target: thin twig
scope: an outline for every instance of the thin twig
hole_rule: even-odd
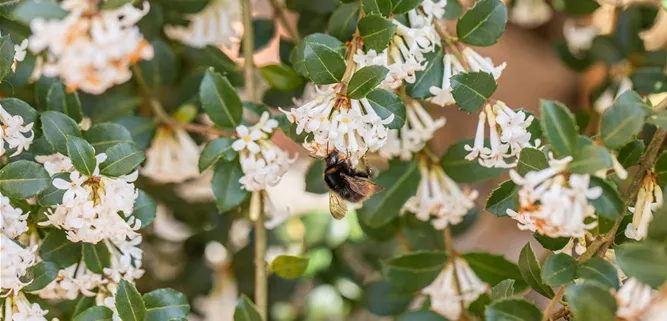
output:
[[[180,122],[169,116],[163,108],[159,101],[158,102],[156,98],[148,97],[151,108],[153,114],[159,121],[172,127],[178,127],[190,132],[194,132],[205,135],[212,135],[220,137],[235,137],[235,133],[219,130],[215,128],[191,123],[186,123]]]
[[[440,37],[443,42],[443,47],[449,48],[452,53],[459,61],[465,70],[470,70],[470,66],[460,50],[457,45],[457,41],[455,41],[456,38],[450,35],[440,23],[438,23],[437,19],[434,18],[433,25],[437,33]]]
[[[545,310],[543,314],[542,321],[555,320],[552,315],[551,317],[550,315],[551,311],[555,308],[558,303],[562,298],[564,294],[565,286],[561,286]]]
[[[284,7],[276,0],[270,0],[271,6],[273,7],[275,16],[279,19],[281,24],[286,30],[290,36],[292,40],[296,43],[300,42],[300,37],[297,30],[292,26],[286,16]]]
[[[251,203],[249,217],[254,218],[255,240],[255,255],[254,259],[255,267],[255,304],[262,317],[263,320],[267,320],[267,308],[268,304],[267,293],[268,293],[266,264],[266,257],[267,239],[265,225],[264,227],[265,215],[263,209],[263,196],[261,191],[255,191],[252,196],[253,198],[257,197],[258,199],[254,207]]]
[[[243,41],[244,70],[245,80],[244,84],[245,86],[246,101],[254,102],[256,98],[255,95],[254,68],[253,54],[254,52],[254,38],[252,20],[252,7],[251,0],[241,0],[241,7],[244,30]]]
[[[449,226],[444,229],[444,240],[446,253],[448,254],[449,262],[452,266],[454,278],[453,277],[456,293],[459,297],[461,313],[459,320],[467,320],[469,319],[466,312],[466,308],[465,303],[463,299],[463,295],[458,277],[458,274],[455,262],[455,260],[458,254],[454,248],[451,233]]]

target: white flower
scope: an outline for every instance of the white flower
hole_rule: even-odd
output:
[[[239,138],[232,144],[232,148],[237,151],[240,151],[247,148],[251,153],[255,154],[260,151],[259,145],[255,142],[263,138],[263,132],[259,129],[254,129],[250,132],[248,128],[244,125],[241,125],[236,128],[236,132]]]
[[[24,276],[30,266],[32,266],[35,260],[34,250],[24,248],[20,245],[9,238],[4,234],[0,232],[0,253],[2,253],[2,260],[0,260],[0,288],[3,292],[7,291],[16,293],[24,286],[28,283],[21,282],[20,278]]]
[[[583,237],[587,231],[597,225],[597,221],[586,222],[587,219],[595,218],[595,210],[589,201],[600,197],[602,191],[600,187],[589,187],[590,175],[571,174],[567,178],[565,171],[572,157],[567,157],[560,160],[552,159],[549,163],[550,167],[542,170],[529,172],[523,177],[513,170],[510,171],[510,176],[513,182],[520,186],[519,195],[520,208],[518,212],[508,209],[506,214],[518,221],[519,229],[533,231],[551,237]]]
[[[436,131],[444,126],[446,121],[444,116],[434,120],[431,116],[417,100],[406,98],[404,100],[406,108],[406,121],[403,127],[399,130],[393,129],[389,131],[387,139],[384,145],[380,148],[378,152],[382,157],[390,159],[394,157],[399,157],[403,160],[408,160],[412,158],[412,154],[422,150],[428,141],[432,139]]]
[[[5,315],[6,321],[47,321],[45,316],[48,312],[48,310],[43,310],[38,303],[30,303],[27,299],[24,294],[20,293],[19,294],[7,299],[4,304],[6,305],[5,310]],[[15,309],[12,308],[12,304],[13,306]]]
[[[35,157],[35,160],[39,163],[43,164],[47,172],[52,176],[58,173],[63,173],[70,172],[74,170],[71,160],[66,156],[59,153],[48,155],[40,155]]]
[[[29,40],[29,48],[32,53],[48,52],[40,71],[45,76],[61,78],[69,90],[79,89],[92,94],[100,94],[110,87],[128,81],[132,76],[130,66],[141,60],[153,59],[153,49],[149,42],[145,40],[135,24],[149,11],[149,3],[144,1],[142,9],[135,8],[130,2],[118,8],[109,10],[98,10],[96,2],[66,1],[60,5],[70,13],[61,20],[46,20],[42,18],[33,19],[30,24],[32,34]]]
[[[489,285],[480,280],[479,278],[463,258],[457,257],[450,261],[432,284],[422,290],[422,293],[430,296],[431,300],[431,309],[437,313],[451,320],[458,320],[461,314],[461,301],[466,308],[481,295],[489,290]],[[457,282],[461,293],[457,291]]]
[[[59,299],[74,300],[81,295],[90,297],[95,295],[94,289],[105,285],[108,282],[102,278],[102,275],[94,273],[86,268],[85,263],[82,261],[60,270],[55,280],[50,283],[45,287],[35,293],[41,298],[46,299]]]
[[[7,144],[9,149],[17,149],[11,156],[15,156],[19,154],[24,150],[28,150],[33,141],[34,135],[33,127],[34,123],[24,124],[24,120],[22,116],[18,115],[12,115],[0,105],[0,157],[6,153],[5,144]],[[28,134],[27,138],[25,134]]]
[[[593,105],[594,109],[600,114],[602,114],[613,104],[614,100],[620,96],[623,93],[627,91],[632,90],[633,86],[632,81],[627,77],[623,77],[618,83],[611,87],[606,89],[594,102]],[[617,87],[616,91],[614,91],[614,87]]]
[[[192,178],[199,177],[198,160],[201,149],[184,129],[178,128],[158,127],[155,138],[146,153],[147,160],[140,173],[157,183],[180,183]]]
[[[552,13],[550,6],[543,0],[514,0],[514,5],[511,9],[510,15],[509,17],[510,21],[521,26],[531,28],[539,26],[551,19]]]
[[[657,16],[653,25],[650,29],[640,32],[640,36],[644,42],[645,48],[648,51],[656,51],[664,49],[667,47],[667,10],[660,10],[659,8]],[[664,8],[664,1],[663,6]]]
[[[14,208],[10,203],[10,199],[0,193],[0,232],[10,238],[13,239],[27,231],[28,231],[27,220],[29,213],[25,213],[19,208]]]
[[[419,220],[428,221],[433,215],[434,219],[430,222],[435,228],[441,230],[450,225],[454,225],[461,222],[470,209],[474,208],[474,201],[478,195],[476,190],[467,190],[462,191],[456,183],[446,175],[443,169],[437,164],[428,164],[426,160],[422,159],[419,163],[419,167],[421,175],[421,180],[416,195],[410,198],[404,205],[402,210],[412,212]]]
[[[12,73],[16,71],[17,64],[25,59],[26,55],[26,50],[28,46],[28,39],[24,39],[19,45],[14,45],[14,60],[12,66],[11,65]]]
[[[424,0],[421,5],[424,11],[427,15],[427,19],[431,20],[433,18],[437,19],[441,19],[444,17],[446,4],[447,4],[447,0],[439,0],[436,2],[432,0]]]
[[[470,47],[466,47],[462,52],[463,55],[469,65],[471,70],[477,72],[484,72],[489,73],[497,80],[499,79],[502,73],[506,66],[505,62],[497,66],[495,66],[490,58],[482,56]]]
[[[627,276],[622,270],[619,266],[616,259],[615,250],[613,249],[609,249],[605,252],[604,259],[613,265],[616,270],[618,277],[619,281],[623,281],[623,280],[627,279]]]
[[[663,205],[663,192],[660,186],[658,185],[656,176],[651,171],[644,177],[636,200],[635,207],[629,207],[629,209],[633,214],[632,222],[626,226],[625,235],[629,238],[637,240],[643,239],[647,236],[649,224],[653,218],[653,212]]]
[[[187,27],[175,25],[165,25],[164,31],[168,38],[180,41],[187,45],[200,48],[209,45],[218,46],[231,46],[233,37],[237,34],[234,30],[233,24],[239,22],[241,18],[240,8],[237,2],[226,0],[214,0],[209,3],[208,6],[201,11],[186,18],[190,21]]]
[[[496,101],[492,107],[488,104],[485,106],[484,111],[480,112],[477,129],[473,146],[467,145],[464,146],[465,150],[470,152],[465,159],[472,160],[478,158],[479,162],[482,166],[489,167],[510,168],[516,166],[516,162],[522,149],[527,147],[538,148],[541,142],[537,139],[531,144],[531,133],[527,130],[533,120],[533,116],[528,116],[522,111],[515,111],[510,108],[501,101]],[[490,148],[484,146],[485,127],[485,123],[488,123],[489,131]]]
[[[111,267],[103,269],[104,274],[112,284],[117,284],[121,279],[121,278],[131,282],[142,277],[144,273],[142,266],[143,252],[139,246],[143,240],[140,234],[126,239],[111,240],[107,241],[107,246],[111,254]]]
[[[619,317],[628,320],[645,320],[639,317],[650,304],[653,295],[653,291],[650,286],[642,283],[634,278],[628,278],[623,284],[616,294],[616,299],[618,306],[616,314]]]
[[[590,48],[593,40],[599,33],[598,29],[594,24],[580,26],[575,19],[568,19],[564,22],[563,29],[563,33],[570,52],[577,54]]]

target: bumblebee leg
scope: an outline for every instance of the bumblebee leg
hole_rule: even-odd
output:
[[[362,158],[363,163],[365,167],[366,173],[369,178],[372,177],[373,177],[373,173],[372,168],[371,168],[365,155]]]

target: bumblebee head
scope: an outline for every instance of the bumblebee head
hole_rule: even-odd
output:
[[[327,154],[327,156],[325,159],[327,166],[331,166],[336,164],[338,162],[339,158],[339,154],[337,150],[335,149],[333,150]]]

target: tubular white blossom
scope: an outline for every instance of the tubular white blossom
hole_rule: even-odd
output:
[[[466,189],[462,191],[456,183],[446,175],[443,169],[437,164],[428,164],[425,159],[421,159],[419,163],[419,167],[421,175],[421,180],[416,195],[410,198],[404,205],[402,210],[412,212],[419,220],[428,221],[431,217],[435,217],[430,223],[437,229],[442,230],[448,226],[460,223],[463,219],[470,209],[474,208],[474,201],[478,195],[478,191]]]
[[[167,127],[158,127],[155,138],[146,153],[146,163],[140,171],[141,175],[145,176],[157,183],[180,183],[199,176],[198,159],[201,149],[184,129]]]
[[[563,29],[563,33],[570,52],[578,54],[589,49],[591,46],[593,40],[599,33],[599,29],[594,24],[586,25],[578,25],[577,21],[573,19],[568,19],[564,22]]]
[[[14,52],[15,50],[14,56],[13,63],[11,67],[12,72],[16,72],[16,70],[18,62],[22,62],[25,59],[26,55],[26,51],[29,42],[28,39],[24,39],[20,44],[16,45],[14,45]]]
[[[458,320],[461,314],[461,302],[462,300],[466,308],[481,295],[489,290],[489,285],[481,281],[465,260],[457,256],[452,262],[451,260],[432,284],[422,290],[422,293],[430,296],[431,300],[431,309],[435,312],[446,317],[451,320]],[[457,282],[460,289],[461,293],[457,293]]]
[[[165,34],[170,38],[176,40],[193,47],[201,48],[209,45],[230,47],[232,44],[232,37],[236,36],[236,32],[233,27],[233,24],[239,22],[241,18],[240,6],[236,2],[227,0],[213,0],[201,11],[188,17],[189,23],[187,27],[175,25],[165,25],[164,30]]]
[[[100,94],[114,85],[126,82],[133,76],[129,67],[139,61],[153,58],[153,48],[144,38],[135,24],[150,10],[148,1],[144,2],[141,10],[128,3],[116,9],[106,10],[98,10],[97,1],[75,0],[64,1],[61,6],[70,13],[61,20],[46,20],[42,18],[33,19],[30,24],[32,34],[29,40],[29,50],[35,54],[47,50],[47,60],[43,62],[41,73],[46,76],[61,78],[69,90],[80,89],[91,94]]]
[[[28,230],[27,220],[29,213],[25,213],[19,208],[14,208],[10,203],[10,199],[1,193],[0,194],[0,232],[10,238],[14,239]]]
[[[48,310],[43,310],[39,304],[29,302],[23,293],[20,293],[12,297],[7,298],[4,304],[5,306],[5,312],[4,316],[6,321],[47,321],[45,316],[48,312]]]
[[[95,295],[94,289],[104,285],[106,282],[101,275],[88,270],[83,261],[60,270],[55,280],[50,283],[45,287],[35,293],[41,298],[46,299],[59,299],[74,300],[80,295],[90,297]]]
[[[656,176],[651,171],[644,177],[636,200],[635,207],[629,207],[629,209],[633,214],[632,222],[626,226],[625,235],[629,238],[637,240],[642,240],[647,236],[649,224],[653,218],[653,212],[663,205],[663,192],[660,186],[658,185]]]
[[[513,0],[514,5],[511,9],[509,17],[510,21],[521,26],[531,28],[539,26],[544,24],[551,19],[552,15],[551,7],[543,0]]]
[[[6,144],[9,149],[17,149],[11,156],[17,156],[24,150],[28,150],[33,141],[34,135],[33,127],[34,123],[25,124],[22,116],[18,115],[12,115],[0,105],[0,156],[3,156],[7,150],[5,146]]]
[[[52,176],[58,173],[66,173],[70,172],[74,170],[71,160],[66,156],[59,153],[48,155],[40,155],[35,157],[35,160],[39,163],[44,165],[44,167],[51,177]]]
[[[595,218],[595,210],[589,201],[600,197],[602,191],[600,187],[589,187],[590,178],[588,174],[582,175],[565,173],[566,168],[572,157],[556,160],[550,155],[552,159],[549,163],[550,167],[539,171],[530,171],[523,178],[514,170],[510,170],[510,177],[517,185],[521,186],[519,193],[520,208],[518,212],[508,209],[506,214],[518,221],[519,229],[533,231],[551,237],[583,237],[587,230],[597,226],[597,221],[586,222],[586,219]]]
[[[471,70],[477,72],[484,72],[489,73],[497,80],[499,79],[502,73],[506,66],[505,62],[497,66],[495,66],[493,62],[490,58],[482,56],[470,47],[466,47],[462,52],[463,55],[469,65]]]
[[[406,97],[404,101],[406,108],[407,119],[403,127],[399,130],[393,129],[389,131],[387,139],[378,152],[380,156],[390,159],[394,157],[400,157],[401,160],[411,160],[413,154],[423,149],[427,142],[432,139],[436,131],[444,126],[446,121],[445,117],[440,117],[434,120],[432,117],[418,101]]]
[[[628,278],[623,284],[616,294],[616,299],[618,307],[616,315],[627,320],[646,320],[640,316],[651,303],[652,298],[654,294],[650,286],[646,285],[634,278]]]
[[[0,253],[2,253],[2,260],[0,260],[0,288],[2,292],[11,293],[11,292],[16,293],[23,287],[28,284],[21,281],[20,278],[26,274],[28,268],[34,264],[35,260],[34,252],[36,248],[30,249],[24,248],[1,232],[0,235]]]
[[[452,94],[451,78],[456,75],[462,72],[465,72],[465,69],[455,56],[452,54],[446,53],[443,58],[444,67],[442,83],[440,87],[432,86],[429,90],[433,96],[428,99],[431,102],[442,107],[455,104]]]

